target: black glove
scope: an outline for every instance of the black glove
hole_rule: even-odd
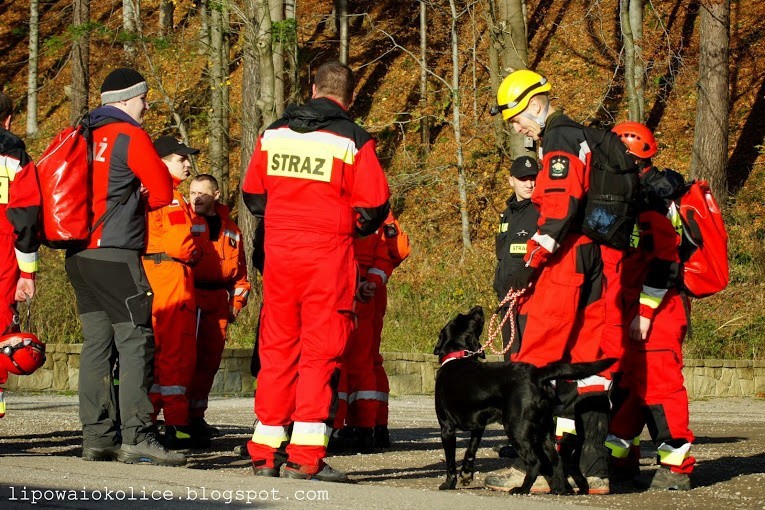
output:
[[[527,288],[537,272],[535,268],[523,265],[520,269],[513,272],[509,277],[508,281],[509,287],[515,291]]]

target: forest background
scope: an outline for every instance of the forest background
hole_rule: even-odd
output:
[[[225,197],[247,234],[253,227],[248,213],[239,207],[239,182],[257,134],[290,103],[308,98],[310,73],[324,61],[344,57],[358,76],[357,98],[350,114],[378,140],[378,153],[392,186],[394,211],[412,240],[413,254],[395,272],[389,284],[389,305],[383,336],[383,351],[430,352],[441,327],[451,316],[478,303],[492,311],[498,302],[491,287],[495,263],[494,232],[509,192],[507,172],[512,156],[523,150],[488,111],[495,101],[496,83],[513,68],[504,57],[496,35],[520,20],[522,35],[515,54],[528,42],[521,64],[550,78],[554,103],[577,121],[606,128],[635,115],[655,131],[660,150],[654,162],[693,177],[699,175],[700,129],[711,124],[699,117],[700,93],[710,76],[704,62],[702,24],[711,14],[727,32],[725,69],[711,72],[724,77],[727,94],[706,102],[723,107],[722,137],[712,149],[721,158],[715,192],[724,210],[730,236],[731,286],[717,295],[693,302],[692,332],[685,344],[685,357],[765,359],[765,209],[761,191],[765,182],[765,3],[758,0],[432,0],[428,1],[380,0],[341,1],[291,0],[0,0],[0,86],[18,105],[13,131],[22,136],[36,160],[53,137],[85,108],[97,106],[101,81],[114,68],[127,65],[140,70],[149,81],[151,107],[144,126],[152,137],[173,133],[203,151],[194,161],[195,172],[214,173],[223,180]],[[63,270],[63,252],[44,249],[33,315],[35,331],[48,342],[81,342],[73,295]],[[252,345],[259,303],[260,276],[251,275],[255,290],[251,303],[230,330],[229,345]],[[626,40],[624,9],[640,5],[642,38]],[[641,109],[635,114],[635,89],[630,76],[639,76]]]

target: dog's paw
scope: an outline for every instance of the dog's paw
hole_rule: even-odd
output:
[[[509,494],[514,495],[528,495],[530,492],[530,490],[524,490],[523,487],[515,487],[509,491]]]
[[[439,490],[454,490],[456,487],[456,481],[457,483],[456,477],[447,477],[446,481],[445,481],[439,486]]]
[[[472,472],[468,473],[464,472],[460,472],[460,484],[463,486],[467,486],[471,484],[474,478],[474,476]]]

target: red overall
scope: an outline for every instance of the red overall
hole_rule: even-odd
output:
[[[176,181],[172,204],[149,212],[147,219],[147,246],[143,265],[154,294],[152,317],[156,348],[154,358],[154,383],[148,394],[154,406],[155,417],[162,409],[166,426],[188,426],[189,416],[188,390],[192,381],[196,362],[196,348],[195,329],[196,311],[191,264],[196,263],[201,255],[193,240],[189,208],[182,194],[178,190]]]
[[[327,98],[318,98],[301,107],[294,107],[281,119],[268,128],[259,139],[243,184],[244,202],[253,214],[263,215],[265,224],[265,260],[263,276],[263,311],[261,317],[259,345],[261,364],[254,407],[259,420],[248,449],[254,465],[274,467],[276,449],[287,442],[288,463],[312,475],[322,469],[332,422],[330,410],[339,377],[339,367],[353,323],[357,271],[353,251],[354,233],[372,234],[387,215],[389,193],[386,179],[375,154],[374,142],[368,134],[350,120],[338,104]]]
[[[603,296],[603,265],[599,246],[582,233],[579,221],[589,185],[591,156],[582,129],[557,110],[548,116],[542,142],[542,168],[537,177],[532,199],[539,211],[538,230],[527,243],[526,263],[537,270],[538,277],[519,313],[519,322],[522,326],[520,351],[511,358],[540,366],[557,361],[584,362],[602,359],[601,343],[605,319],[605,302]],[[575,381],[558,381],[556,389],[564,407],[557,424],[557,435],[562,438],[561,453],[565,455],[575,452],[573,460],[585,477],[608,478],[608,451],[604,445],[608,425],[610,373],[603,373]]]
[[[24,143],[17,137],[0,126],[0,335],[8,327],[14,314],[16,287],[20,277],[33,279],[38,267],[38,255],[40,223],[38,218],[41,200],[34,163],[25,151]]]
[[[208,397],[217,371],[219,367],[226,339],[226,332],[232,308],[238,311],[246,305],[251,286],[247,278],[247,269],[241,233],[237,225],[230,217],[229,209],[225,205],[215,203],[215,210],[220,222],[220,231],[215,239],[210,238],[211,233],[207,220],[201,216],[193,216],[192,232],[195,236],[196,243],[202,254],[202,258],[193,268],[196,302],[198,309],[196,370],[188,393],[191,419],[203,418],[208,405]]]
[[[687,298],[678,292],[675,279],[681,267],[678,251],[681,240],[681,228],[675,203],[671,203],[667,211],[646,211],[639,215],[640,249],[644,259],[640,274],[644,282],[640,296],[639,315],[652,320],[645,342],[629,339],[623,363],[624,375],[620,387],[627,397],[612,417],[607,444],[616,459],[634,459],[633,438],[638,437],[646,422],[654,442],[659,443],[658,452],[660,463],[675,472],[689,474],[693,471],[695,460],[689,453],[694,437],[689,428],[688,398],[682,373],[682,345],[687,329]],[[638,309],[636,302],[632,308],[633,318]]]
[[[340,381],[338,386],[339,406],[335,419],[335,428],[341,428],[345,425],[353,427],[374,428],[379,407],[383,404],[387,406],[388,393],[378,392],[378,375],[375,371],[375,360],[379,353],[379,340],[375,327],[377,323],[382,323],[377,317],[380,310],[380,297],[385,298],[385,286],[393,268],[389,257],[381,228],[374,235],[354,240],[354,251],[361,279],[376,282],[376,292],[367,302],[356,302],[357,324],[350,337],[344,354]]]

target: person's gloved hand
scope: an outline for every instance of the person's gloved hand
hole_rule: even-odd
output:
[[[516,291],[527,288],[532,280],[534,279],[536,272],[535,268],[523,265],[522,267],[511,274],[508,280],[510,288]]]

